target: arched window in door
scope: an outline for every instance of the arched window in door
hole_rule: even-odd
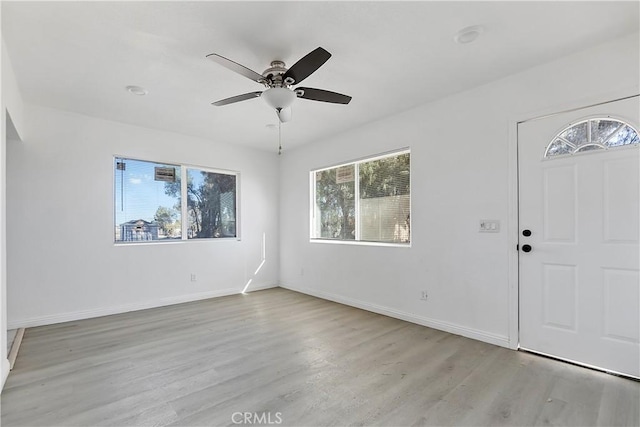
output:
[[[545,153],[545,158],[574,154],[594,150],[606,150],[612,148],[626,146],[640,143],[640,138],[637,130],[627,123],[621,120],[609,118],[592,118],[573,124],[564,129],[555,136],[547,147]]]

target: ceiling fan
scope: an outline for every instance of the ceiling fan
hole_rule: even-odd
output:
[[[267,90],[247,93],[213,102],[213,106],[221,106],[259,97],[264,98],[268,105],[275,109],[281,123],[291,120],[291,106],[296,98],[340,104],[348,104],[352,98],[346,95],[325,90],[305,87],[292,88],[300,83],[324,64],[332,55],[323,48],[319,47],[309,53],[288,69],[283,61],[273,60],[270,67],[260,74],[244,66],[215,53],[206,56],[208,58],[221,65],[250,79],[265,86]]]

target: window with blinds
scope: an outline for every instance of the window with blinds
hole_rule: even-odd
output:
[[[410,151],[404,151],[378,156],[339,166],[312,171],[311,175],[313,192],[312,197],[311,239],[323,240],[351,241],[408,244],[410,240]]]
[[[181,166],[131,159],[115,158],[115,242],[123,243],[177,240],[181,239],[181,215],[180,192],[167,191],[168,188],[175,187],[180,188],[179,179],[181,172]]]
[[[194,239],[219,238],[236,238],[238,234],[236,222],[237,211],[237,173],[217,171],[174,164],[167,164],[126,158],[116,157],[114,161],[114,223],[115,227],[114,238],[115,243],[160,242]]]
[[[236,177],[235,175],[188,168],[187,172],[188,216],[188,238],[209,238],[236,237]]]

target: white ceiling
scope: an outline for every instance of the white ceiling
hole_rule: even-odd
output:
[[[282,127],[284,149],[318,140],[380,118],[488,82],[639,30],[639,1],[622,2],[264,2],[2,2],[2,33],[25,101],[132,124],[264,149],[277,150],[277,130],[266,125],[278,123],[275,114],[260,98],[218,108],[209,104],[213,101],[263,88],[258,84],[204,58],[215,52],[260,73],[275,59],[284,60],[289,66],[320,45],[334,56],[302,84],[351,95],[354,99],[346,106],[297,99],[293,107],[293,120]],[[452,38],[460,28],[480,24],[487,30],[476,42],[466,45],[456,44]],[[145,96],[135,96],[124,90],[126,85],[140,85],[150,92]]]

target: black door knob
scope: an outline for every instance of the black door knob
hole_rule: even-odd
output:
[[[522,235],[527,237],[531,236],[532,233],[531,230],[526,229],[522,231]]]
[[[522,250],[523,252],[527,252],[527,253],[531,251],[532,249],[532,247],[530,245],[526,244],[522,246]]]

